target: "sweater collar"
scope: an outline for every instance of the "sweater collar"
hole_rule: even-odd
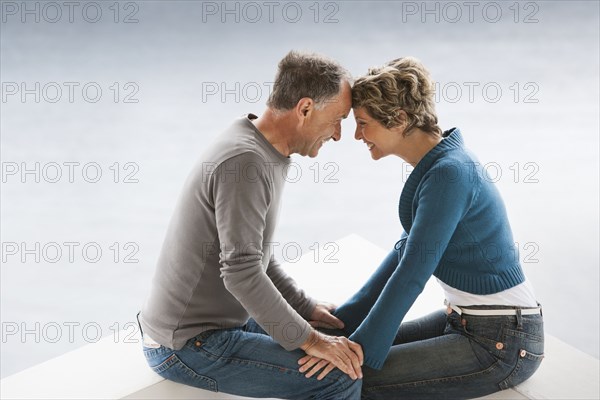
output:
[[[464,143],[459,128],[452,128],[442,133],[443,139],[421,159],[409,176],[402,191],[399,203],[399,213],[400,221],[406,233],[409,233],[413,223],[412,204],[416,190],[423,177],[431,167],[436,160],[443,154],[451,150],[464,147]]]
[[[288,155],[287,157],[280,153],[267,139],[257,128],[252,121],[258,118],[258,116],[252,113],[241,115],[240,120],[251,128],[255,135],[275,157],[281,160],[285,164],[289,164],[291,161],[291,159]]]

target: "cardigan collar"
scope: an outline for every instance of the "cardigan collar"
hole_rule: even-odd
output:
[[[416,190],[423,177],[431,167],[436,160],[444,153],[451,150],[463,147],[464,143],[459,128],[451,128],[442,134],[443,139],[421,159],[409,176],[403,188],[399,203],[399,213],[400,221],[406,233],[409,233],[413,223],[412,204]]]

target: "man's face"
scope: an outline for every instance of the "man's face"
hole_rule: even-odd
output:
[[[323,107],[319,109],[312,109],[308,117],[302,133],[302,142],[299,151],[301,155],[312,157],[316,157],[322,145],[331,138],[335,141],[341,139],[341,121],[347,117],[351,107],[351,89],[349,83],[344,81],[341,86],[340,94],[326,101]]]

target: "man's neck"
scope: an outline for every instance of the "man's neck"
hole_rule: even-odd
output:
[[[288,113],[278,113],[268,108],[263,114],[252,122],[255,126],[272,145],[276,150],[284,156],[288,157],[293,153],[291,143],[292,141],[290,135],[293,131],[289,118]]]

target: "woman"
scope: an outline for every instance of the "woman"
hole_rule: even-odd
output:
[[[401,58],[375,69],[356,81],[353,87],[353,110],[357,124],[355,138],[366,144],[374,161],[389,155],[398,156],[414,167],[402,191],[399,204],[399,217],[405,233],[368,282],[348,301],[334,312],[345,324],[345,332],[350,339],[362,345],[365,356],[365,367],[362,394],[365,399],[436,398],[474,398],[511,387],[529,378],[538,367],[543,357],[543,326],[541,309],[521,268],[503,202],[497,190],[485,175],[476,159],[465,150],[461,132],[456,127],[442,133],[438,126],[434,106],[433,82],[424,66],[414,58]],[[432,274],[445,291],[447,309],[409,323],[399,325]],[[325,362],[308,356],[300,360],[301,371],[311,375],[325,367],[319,377],[333,368]]]

